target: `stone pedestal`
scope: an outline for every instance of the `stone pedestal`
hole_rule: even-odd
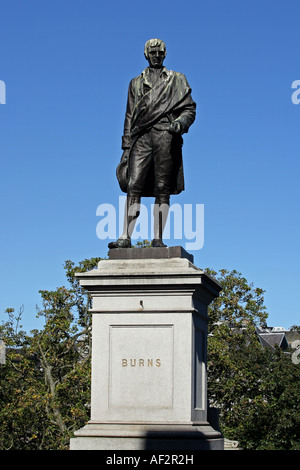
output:
[[[180,247],[166,248],[139,248],[111,250],[109,259],[100,261],[97,269],[78,275],[80,282],[90,293],[93,298],[91,419],[85,427],[75,432],[70,444],[71,449],[139,450],[146,449],[168,450],[175,449],[223,449],[223,438],[217,430],[213,429],[208,421],[207,407],[206,372],[207,307],[221,289],[218,283],[192,264],[193,258]]]

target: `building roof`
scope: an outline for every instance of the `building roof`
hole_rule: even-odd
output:
[[[289,345],[286,337],[285,333],[280,333],[276,332],[278,333],[258,333],[258,335],[260,342],[262,346],[267,347],[275,348],[275,346],[277,346],[283,349],[287,349]]]

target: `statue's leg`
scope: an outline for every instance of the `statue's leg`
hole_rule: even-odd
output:
[[[170,198],[169,195],[161,195],[156,197],[154,207],[154,238],[152,241],[152,247],[166,247],[162,240],[165,226],[168,217],[169,209],[169,202]]]
[[[124,217],[124,226],[122,238],[127,238],[131,239],[132,234],[135,226],[136,220],[138,217],[140,213],[140,196],[132,196],[128,195],[127,198]]]
[[[140,212],[140,196],[132,196],[128,195],[127,197],[124,214],[124,218],[123,233],[117,241],[109,243],[108,246],[110,249],[117,248],[131,248],[131,239],[132,233],[134,229],[135,224]]]
[[[155,178],[155,185],[154,192],[156,197],[154,207],[154,238],[152,241],[152,247],[163,247],[167,246],[162,242],[163,234],[169,212],[169,208],[171,188],[171,182],[173,166],[173,161],[171,151],[172,135],[166,131],[155,131],[153,138],[154,146],[153,150],[154,154]]]
[[[125,209],[124,218],[123,233],[117,241],[109,243],[108,246],[110,249],[115,248],[124,248],[131,247],[131,238],[135,225],[135,224],[140,212],[140,201],[144,186],[145,179],[150,165],[152,156],[151,137],[149,133],[140,137],[137,141],[130,155],[129,168],[129,175],[127,199]]]

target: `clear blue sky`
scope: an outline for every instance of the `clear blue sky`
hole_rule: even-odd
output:
[[[149,38],[160,37],[167,45],[166,68],[185,73],[192,88],[192,95],[197,104],[197,118],[184,140],[185,193],[172,199],[172,203],[205,204],[205,242],[202,249],[193,252],[196,266],[202,267],[236,269],[256,286],[266,290],[265,301],[271,325],[288,327],[300,323],[299,290],[299,162],[300,106],[292,103],[292,81],[299,80],[300,0],[271,1],[265,0],[172,0],[158,2],[81,0],[12,0],[0,3],[1,19],[0,38],[1,48],[0,79],[6,83],[6,105],[0,105],[0,162],[1,219],[0,242],[0,320],[5,319],[4,308],[24,306],[23,325],[26,330],[38,327],[35,305],[41,305],[38,289],[53,289],[66,283],[62,266],[66,259],[79,260],[107,254],[107,242],[96,237],[96,208],[103,203],[118,204],[120,192],[114,171],[121,155],[120,147],[128,85],[147,65],[143,55],[144,42]]]

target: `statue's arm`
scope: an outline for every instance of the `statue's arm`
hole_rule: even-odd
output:
[[[189,94],[187,94],[186,98],[180,104],[178,108],[176,109],[173,124],[172,122],[172,127],[177,130],[177,132],[183,134],[187,132],[194,121],[196,116],[196,104],[193,100],[191,96],[191,89],[187,81],[186,77],[182,74],[178,72],[177,77],[178,79],[177,86],[181,87],[184,89],[190,90]]]
[[[192,125],[195,119],[196,115],[196,104],[193,100],[190,94],[188,96],[184,101],[180,107],[178,116],[175,120],[175,124],[176,122],[180,123],[181,133],[182,134],[188,132],[189,127]]]
[[[131,125],[131,120],[134,107],[134,93],[133,80],[132,80],[129,85],[127,103],[125,116],[124,125],[124,129],[122,139],[122,149],[125,150],[130,148],[131,144],[131,137],[130,133]]]

